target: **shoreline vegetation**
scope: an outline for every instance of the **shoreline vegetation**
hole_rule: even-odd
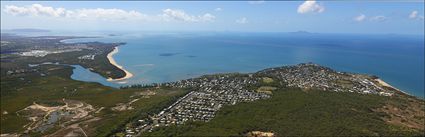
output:
[[[109,53],[108,53],[107,57],[110,63],[120,69],[124,71],[125,72],[125,76],[121,78],[118,78],[114,79],[110,77],[106,80],[109,81],[119,81],[127,79],[132,77],[134,75],[128,71],[121,66],[122,65],[117,64],[113,57],[113,55],[119,52],[119,51],[118,47],[114,47],[114,50]]]

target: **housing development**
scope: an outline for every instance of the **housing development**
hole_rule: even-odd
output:
[[[319,89],[328,91],[343,92],[349,92],[378,94],[388,96],[392,95],[396,89],[386,87],[387,89],[381,86],[379,86],[381,81],[376,77],[368,76],[366,75],[354,74],[343,72],[338,72],[326,67],[321,66],[316,64],[299,64],[301,65],[289,66],[283,66],[285,67],[267,69],[257,73],[272,76],[277,79],[283,83],[288,87],[296,87],[304,89]]]
[[[248,102],[257,100],[270,98],[277,87],[299,88],[304,90],[315,89],[327,91],[344,92],[352,92],[364,94],[376,94],[386,96],[392,96],[397,90],[390,87],[386,87],[382,85],[376,80],[377,78],[369,76],[335,71],[329,68],[314,64],[309,63],[268,69],[250,74],[227,74],[209,75],[198,78],[189,79],[176,82],[160,84],[162,86],[178,88],[188,88],[193,90],[179,99],[174,103],[158,113],[147,118],[138,120],[138,126],[128,127],[126,129],[127,136],[133,136],[145,132],[149,132],[153,130],[157,127],[183,124],[187,121],[202,121],[207,122],[214,118],[216,112],[226,105],[234,105],[240,102]]]

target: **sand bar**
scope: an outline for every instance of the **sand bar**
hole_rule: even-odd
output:
[[[118,47],[115,47],[113,51],[109,53],[108,53],[107,57],[110,63],[115,66],[124,71],[126,75],[124,77],[116,79],[108,78],[107,81],[118,81],[127,79],[132,77],[133,75],[133,74],[123,68],[121,65],[117,64],[113,57],[114,54],[118,53],[119,49],[118,51]]]

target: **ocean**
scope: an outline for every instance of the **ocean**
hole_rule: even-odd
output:
[[[113,56],[116,62],[134,75],[132,78],[119,82],[108,82],[103,78],[81,67],[76,67],[72,78],[77,80],[97,82],[110,86],[116,87],[134,84],[144,84],[175,81],[199,76],[207,74],[237,72],[245,73],[258,71],[266,68],[310,62],[326,66],[338,71],[343,71],[366,74],[375,75],[397,88],[415,96],[424,97],[424,36],[385,34],[380,35],[364,34],[329,34],[307,33],[247,33],[225,32],[170,32],[166,33],[146,32],[105,32],[91,33],[102,38],[87,38],[66,40],[65,42],[97,41],[106,42],[126,42],[127,44],[119,47],[119,52]],[[89,33],[74,33],[82,36]]]

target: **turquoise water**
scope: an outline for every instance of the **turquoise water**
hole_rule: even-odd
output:
[[[98,82],[107,85],[116,87],[121,85],[175,81],[207,74],[233,72],[254,72],[265,68],[309,62],[313,62],[330,67],[336,70],[375,75],[392,85],[411,94],[424,97],[424,40],[422,36],[392,35],[330,34],[304,34],[282,33],[214,33],[210,32],[186,33],[125,33],[115,32],[116,36],[108,36],[104,33],[103,38],[73,39],[65,42],[95,41],[110,42],[126,42],[127,44],[119,47],[119,52],[114,57],[116,62],[135,75],[133,77],[120,83],[108,82],[100,76],[91,76],[90,71],[83,71],[81,67],[74,69],[73,79]]]

